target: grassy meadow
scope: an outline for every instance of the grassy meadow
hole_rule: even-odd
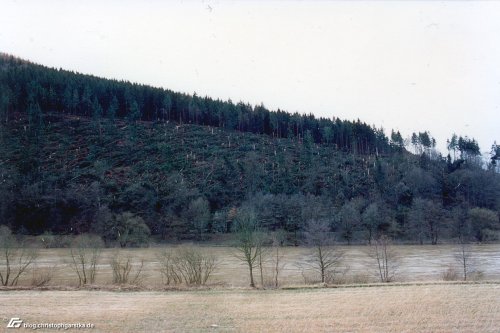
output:
[[[131,256],[135,269],[144,260],[142,280],[139,287],[117,286],[112,285],[111,259],[117,255],[117,249],[104,249],[98,265],[95,286],[79,288],[76,275],[70,266],[69,249],[40,249],[36,265],[20,282],[17,290],[10,288],[0,288],[0,331],[10,331],[6,327],[11,317],[19,317],[26,323],[52,322],[59,323],[93,323],[94,329],[77,330],[92,332],[496,332],[500,326],[500,245],[477,245],[472,250],[477,282],[443,282],[443,272],[452,266],[458,269],[455,257],[455,247],[450,245],[428,246],[393,246],[398,256],[396,282],[387,284],[377,283],[376,265],[366,246],[339,247],[346,253],[335,282],[330,288],[323,288],[317,283],[317,275],[305,265],[310,259],[310,249],[302,247],[280,247],[282,268],[279,277],[280,289],[250,289],[247,267],[235,257],[234,248],[210,246],[200,247],[205,254],[213,254],[218,260],[218,267],[205,288],[186,288],[182,286],[166,289],[161,279],[157,254],[166,248],[120,249],[120,256]],[[33,273],[52,272],[53,277],[46,288],[31,288],[30,283]],[[264,280],[266,285],[271,284],[273,277],[273,260],[270,255],[264,264]],[[260,276],[257,268],[254,278],[260,288]],[[54,331],[39,329],[39,332]]]
[[[17,316],[27,322],[92,322],[95,326],[92,332],[307,332],[497,332],[500,325],[500,284],[446,284],[442,285],[420,285],[406,286],[390,285],[361,288],[336,288],[281,290],[248,290],[234,289],[194,291],[144,292],[76,291],[5,291],[0,294],[0,312],[5,326],[10,317]]]
[[[397,254],[395,274],[397,282],[426,281],[442,280],[444,272],[451,267],[460,273],[460,267],[455,257],[457,249],[454,245],[444,245],[430,246],[394,245],[393,250]],[[158,289],[163,287],[157,255],[165,249],[173,250],[177,247],[152,247],[140,249],[104,249],[97,264],[96,285],[107,285],[112,283],[111,259],[119,253],[123,257],[130,256],[136,270],[142,260],[144,263],[141,276],[141,286],[147,289]],[[343,260],[338,269],[335,278],[338,283],[372,283],[378,281],[376,261],[370,255],[370,246],[344,246],[337,249],[344,252]],[[69,249],[41,249],[34,267],[35,273],[31,269],[20,281],[19,286],[29,285],[33,275],[49,271],[53,274],[49,286],[78,286],[77,275],[70,266],[71,258]],[[246,287],[249,283],[248,269],[244,262],[235,257],[236,249],[229,247],[201,246],[203,253],[215,255],[218,262],[217,268],[208,281],[208,285],[232,288]],[[300,247],[280,247],[280,263],[279,286],[300,285],[317,282],[318,276],[311,268],[311,249]],[[477,273],[473,278],[485,280],[500,280],[500,244],[474,245],[472,251],[471,266]],[[275,254],[271,250],[263,265],[265,285],[271,284],[274,278]],[[255,280],[260,283],[260,269],[255,269]]]

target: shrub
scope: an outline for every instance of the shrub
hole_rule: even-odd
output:
[[[99,236],[90,234],[81,234],[75,238],[70,249],[71,261],[71,266],[77,275],[78,276],[79,286],[90,283],[90,284],[94,283],[97,269],[97,263],[100,257],[102,248],[103,248],[104,244],[102,240]]]
[[[51,248],[58,247],[57,237],[50,232],[46,231],[41,235],[37,237],[37,239],[40,245],[44,248]]]
[[[144,264],[144,260],[140,260],[140,265],[136,268],[135,273],[131,275],[133,268],[132,258],[129,256],[124,257],[120,254],[116,253],[111,261],[110,265],[112,269],[113,275],[112,283],[117,284],[130,284],[137,285],[141,283],[143,268]]]
[[[35,266],[33,269],[33,273],[32,278],[30,282],[30,285],[36,287],[41,287],[46,285],[50,283],[53,278],[56,267],[57,266],[38,268]]]
[[[28,267],[35,262],[37,255],[34,249],[27,248],[24,243],[18,242],[7,226],[0,226],[0,283],[4,286],[12,286],[17,285],[21,276],[27,272]]]
[[[173,284],[179,284],[183,282],[187,285],[205,285],[217,267],[217,259],[212,255],[205,254],[199,249],[191,247],[181,247],[172,253],[166,250],[158,256],[160,263],[160,271],[164,283],[168,285]]]
[[[178,284],[182,283],[182,277],[176,266],[176,260],[173,254],[169,251],[166,250],[161,253],[157,255],[158,260],[160,265],[160,271],[163,283],[167,285]]]
[[[109,244],[116,243],[121,247],[134,247],[147,246],[149,242],[150,230],[142,218],[129,212],[125,212],[120,214],[113,214],[106,208],[102,208],[97,215],[97,221],[94,229],[98,234],[103,235],[105,241]]]
[[[459,274],[456,269],[452,267],[448,267],[442,274],[442,279],[445,281],[455,281],[459,280]]]

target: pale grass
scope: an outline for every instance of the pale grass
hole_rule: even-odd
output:
[[[4,322],[0,327],[5,327],[9,317],[19,317],[27,322],[91,322],[97,326],[92,332],[295,332],[498,332],[500,325],[500,284],[443,284],[439,285],[398,285],[357,288],[280,290],[241,290],[235,289],[200,291],[140,292],[60,291],[0,291],[0,313]]]
[[[419,246],[402,245],[394,247],[400,259],[395,281],[431,281],[442,280],[443,274],[448,267],[458,267],[454,255],[455,248],[453,245]],[[239,287],[245,287],[249,285],[248,270],[244,263],[235,257],[235,249],[228,247],[203,246],[203,253],[212,254],[219,260],[218,268],[208,282],[211,285],[225,286],[230,288]],[[342,283],[369,283],[378,281],[376,263],[368,254],[371,249],[367,246],[344,246],[339,248],[345,253],[338,281]],[[52,267],[55,274],[50,282],[50,286],[78,286],[78,281],[76,275],[68,265],[71,260],[68,249],[41,249],[37,261],[37,268]],[[310,280],[318,280],[314,271],[309,270],[303,275],[299,266],[308,268],[302,264],[309,259],[310,250],[303,247],[287,247],[282,249],[284,269],[280,273],[280,286],[304,284],[304,275]],[[162,289],[162,284],[157,255],[165,247],[154,247],[143,249],[122,249],[124,257],[130,255],[134,263],[138,265],[140,261],[144,260],[142,285],[150,289]],[[478,269],[482,271],[482,278],[486,280],[500,280],[500,245],[496,244],[474,246],[473,251]],[[117,249],[103,249],[102,256],[97,268],[96,284],[101,285],[111,284],[112,278],[112,272],[109,264]],[[265,280],[272,280],[273,272],[273,263],[271,258],[264,264]],[[28,274],[20,282],[21,287],[29,284],[33,274]],[[256,271],[256,281],[261,281]]]

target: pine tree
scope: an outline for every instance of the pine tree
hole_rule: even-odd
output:
[[[454,132],[451,139],[447,141],[447,147],[448,151],[453,151],[453,160],[456,160],[456,153],[458,146],[458,141],[457,136]]]
[[[111,122],[114,122],[116,116],[119,108],[118,101],[115,95],[113,95],[113,96],[110,103],[106,113],[107,116]]]

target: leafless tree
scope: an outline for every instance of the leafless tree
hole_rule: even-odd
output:
[[[455,255],[456,262],[460,265],[460,269],[463,273],[463,280],[466,281],[470,274],[474,272],[474,266],[475,266],[472,249],[469,243],[465,239],[461,238],[459,241],[457,249]]]
[[[261,286],[263,289],[265,285],[264,280],[264,267],[269,258],[269,257],[271,253],[271,248],[264,246],[264,245],[268,239],[267,235],[263,232],[262,231],[258,231],[255,235],[257,243],[258,244],[260,244],[258,248],[257,265],[259,269]]]
[[[344,252],[337,248],[334,243],[333,236],[331,235],[329,221],[325,219],[319,220],[313,219],[308,221],[305,234],[305,241],[307,246],[311,247],[311,251],[312,263],[310,263],[311,268],[315,270],[319,274],[322,283],[333,281],[336,271],[341,263],[343,258]]]
[[[263,244],[261,234],[259,233],[257,220],[255,214],[252,210],[248,209],[249,210],[243,210],[239,212],[236,218],[236,242],[235,247],[237,251],[235,256],[247,264],[249,271],[250,283],[250,287],[255,288],[255,285],[253,271],[257,266],[259,262],[259,254],[261,254]]]
[[[394,280],[397,270],[399,263],[398,257],[396,252],[392,246],[391,240],[387,235],[382,235],[376,239],[371,248],[371,256],[376,259],[379,277],[381,282],[390,282]]]
[[[27,248],[24,243],[18,242],[11,232],[9,228],[5,226],[0,226],[0,283],[4,286],[16,286],[21,276],[26,273],[28,267],[34,263],[37,257],[35,249]]]
[[[273,246],[272,250],[273,266],[273,273],[274,287],[277,288],[279,287],[279,278],[280,272],[284,269],[285,265],[282,261],[284,256],[281,251],[281,246],[285,238],[284,232],[276,232],[273,236]]]
[[[95,282],[96,273],[98,260],[99,260],[104,243],[99,236],[88,234],[83,234],[76,237],[72,244],[70,251],[71,259],[71,266],[77,275],[79,282],[79,286]]]

